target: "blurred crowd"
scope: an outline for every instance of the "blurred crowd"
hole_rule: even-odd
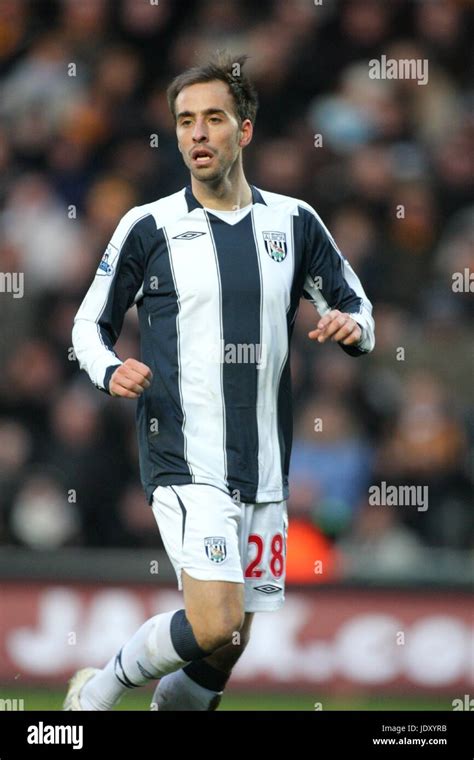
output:
[[[377,346],[372,355],[354,360],[335,346],[317,346],[306,337],[316,320],[312,304],[302,302],[295,330],[292,361],[295,420],[294,448],[291,473],[289,562],[293,579],[316,579],[315,559],[325,557],[321,580],[350,570],[359,557],[371,556],[375,567],[396,573],[411,566],[425,547],[473,549],[472,484],[472,296],[469,277],[474,268],[474,116],[472,24],[468,3],[452,1],[310,0],[108,0],[1,0],[0,13],[0,273],[24,273],[24,294],[0,291],[0,543],[44,549],[66,546],[160,546],[159,534],[139,482],[134,402],[111,398],[95,389],[78,366],[71,347],[72,321],[118,220],[131,207],[177,191],[189,181],[178,151],[164,92],[171,77],[222,46],[250,56],[247,66],[261,97],[255,136],[244,156],[247,179],[258,187],[304,199],[318,211],[360,277],[374,306]],[[371,505],[368,487],[383,482],[396,485],[428,485],[430,507]],[[367,61],[381,58],[429,60],[429,84],[410,79],[370,79]],[[116,349],[121,358],[139,357],[137,315],[130,310]]]

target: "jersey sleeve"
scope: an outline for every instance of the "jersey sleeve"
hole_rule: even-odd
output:
[[[114,371],[122,362],[113,349],[120,334],[126,311],[137,300],[139,292],[142,288],[144,273],[144,253],[137,225],[142,218],[136,208],[129,211],[120,221],[110,241],[100,262],[93,281],[75,317],[72,334],[73,346],[80,368],[85,370],[96,387],[108,393],[109,381]]]
[[[346,353],[355,356],[372,351],[375,344],[374,321],[372,315],[372,306],[356,273],[340,251],[330,233],[314,210],[307,206],[300,211],[304,215],[306,256],[305,255],[306,268],[303,289],[303,297],[311,301],[321,316],[334,309],[350,314],[359,325],[362,333],[359,343],[349,346],[340,345]]]

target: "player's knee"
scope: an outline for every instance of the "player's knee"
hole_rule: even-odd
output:
[[[238,638],[237,636],[235,642],[239,647],[243,651],[249,643],[250,637],[250,629],[243,628],[239,633]]]
[[[193,629],[195,637],[200,647],[207,651],[213,651],[230,643],[240,643],[240,633],[244,619],[243,613],[237,611],[231,612],[214,614],[193,623]]]

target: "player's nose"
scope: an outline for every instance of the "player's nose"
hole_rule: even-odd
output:
[[[202,142],[208,139],[207,131],[206,126],[204,121],[197,120],[194,127],[193,134],[193,141],[198,142]]]

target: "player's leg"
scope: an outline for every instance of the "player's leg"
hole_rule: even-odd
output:
[[[220,581],[192,581],[192,588],[187,588],[186,579],[183,578],[186,608],[157,615],[147,621],[109,662],[104,669],[96,672],[82,687],[80,697],[80,708],[76,706],[68,709],[99,710],[111,710],[126,690],[143,685],[151,680],[160,678],[191,662],[195,663],[230,642],[235,632],[239,632],[243,624],[243,584]]]
[[[213,651],[230,642],[235,631],[240,631],[244,622],[244,582],[237,583],[220,580],[212,581],[202,580],[191,576],[184,568],[182,574],[182,581],[186,614],[196,638],[203,650]]]
[[[247,613],[241,630],[233,634],[233,640],[202,660],[192,662],[184,667],[162,678],[154,692],[151,710],[177,711],[181,710],[210,711],[217,709],[227,682],[236,663],[242,654],[249,641],[251,624],[253,619],[253,613]]]
[[[158,488],[159,497],[154,507],[166,549],[178,575],[179,586],[182,587],[181,575],[187,567],[192,575],[185,573],[185,609],[160,614],[147,621],[102,670],[81,672],[72,680],[65,704],[65,709],[110,710],[127,689],[143,685],[149,680],[159,678],[180,668],[187,663],[200,660],[231,641],[233,633],[240,630],[244,621],[243,598],[243,584],[237,535],[240,509],[226,494],[212,487],[191,485],[178,487]],[[178,488],[185,498],[186,508],[178,494]],[[228,559],[224,569],[221,563]]]
[[[216,669],[230,675],[233,668],[243,653],[250,639],[250,631],[254,613],[246,613],[243,626],[240,631],[235,633],[231,642],[217,650],[202,660],[202,662],[207,664]],[[185,666],[185,670],[191,667],[193,663],[189,666]]]
[[[186,666],[161,680],[155,692],[155,709],[174,710],[215,710],[219,705],[224,689],[234,667],[249,641],[251,625],[255,611],[275,611],[283,604],[286,568],[286,546],[288,521],[286,503],[282,502],[255,504],[243,504],[239,531],[240,553],[244,576],[245,622],[241,630],[235,632],[231,643],[217,650],[209,656]]]
[[[187,666],[161,679],[155,691],[151,709],[172,710],[213,710],[217,707],[232,669],[247,644],[254,611],[275,611],[283,605],[286,569],[286,546],[288,522],[286,504],[283,502],[252,504],[242,504],[241,518],[239,524],[239,535],[240,553],[245,586],[245,624],[240,633],[242,647],[236,647],[232,643],[217,650],[209,656]],[[234,641],[238,641],[240,636],[235,636]]]

